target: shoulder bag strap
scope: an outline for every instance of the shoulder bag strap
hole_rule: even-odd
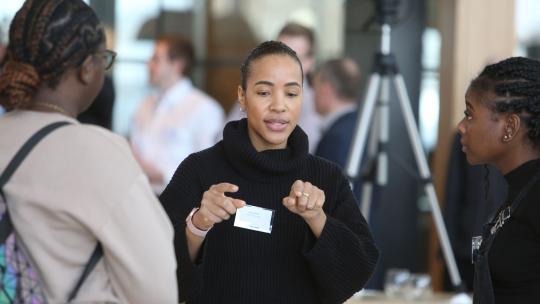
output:
[[[9,180],[16,170],[36,145],[46,136],[53,131],[61,127],[72,123],[65,121],[49,124],[38,131],[29,138],[17,152],[5,169],[0,177],[0,194],[4,199],[7,209],[7,201],[4,196],[3,189],[4,186]],[[72,301],[76,296],[83,283],[99,261],[103,254],[103,250],[101,244],[98,243],[84,269],[82,274],[73,290],[69,296],[69,301]],[[13,226],[9,214],[6,208],[5,215],[0,222],[0,242],[4,242],[6,238],[10,235],[13,230]]]
[[[92,271],[95,267],[103,255],[103,249],[100,243],[98,242],[91,256],[84,269],[82,274],[74,288],[70,293],[68,299],[68,303],[73,301],[76,297],[82,285]]]
[[[7,209],[7,201],[4,194],[3,189],[4,186],[9,180],[18,167],[37,144],[47,135],[58,128],[69,124],[69,122],[55,122],[44,127],[31,136],[16,153],[5,169],[0,177],[0,194],[6,204],[6,209],[5,214],[0,223],[0,242],[3,243],[12,231],[13,227]]]

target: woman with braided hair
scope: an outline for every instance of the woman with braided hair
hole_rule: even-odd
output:
[[[0,104],[9,112],[0,118],[0,173],[10,171],[6,167],[19,149],[36,132],[56,122],[67,122],[67,125],[49,134],[34,147],[1,190],[6,203],[14,229],[28,256],[30,263],[40,276],[44,295],[49,303],[66,303],[85,267],[94,248],[102,247],[102,255],[80,289],[75,301],[83,303],[177,303],[176,265],[173,246],[173,230],[167,216],[154,195],[144,174],[135,161],[125,140],[100,127],[81,124],[74,118],[89,106],[102,87],[105,70],[112,65],[116,53],[105,49],[105,37],[96,14],[81,0],[26,0],[11,22],[6,60],[0,78]]]
[[[462,136],[461,142],[469,164],[493,164],[504,176],[509,186],[507,198],[489,223],[485,225],[479,248],[473,247],[473,257],[475,264],[474,303],[537,303],[540,298],[540,190],[540,62],[532,59],[518,57],[504,60],[488,66],[471,82],[465,97],[466,105],[465,116],[458,126],[459,131]]]

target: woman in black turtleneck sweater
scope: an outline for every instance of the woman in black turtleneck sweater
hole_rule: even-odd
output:
[[[458,126],[462,139],[463,150],[471,164],[492,164],[503,173],[509,186],[507,198],[489,223],[485,227],[480,248],[474,255],[475,261],[474,303],[538,303],[540,299],[540,101],[540,61],[519,57],[510,58],[495,64],[487,66],[477,78],[473,80],[466,94],[466,107],[465,116]]]
[[[241,85],[238,90],[240,104],[248,118],[227,124],[223,133],[223,140],[209,149],[193,154],[183,161],[160,198],[174,225],[180,297],[191,303],[338,303],[344,301],[362,288],[373,272],[378,257],[378,253],[366,222],[359,211],[347,180],[336,165],[308,154],[308,140],[306,134],[296,125],[301,108],[303,75],[300,61],[290,48],[279,42],[271,41],[260,44],[250,53],[241,68]],[[274,210],[271,234],[234,226],[236,214],[245,204]]]

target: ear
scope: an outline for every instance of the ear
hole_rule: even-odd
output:
[[[241,110],[244,111],[245,111],[246,107],[245,102],[245,93],[241,85],[239,85],[238,88],[237,92],[238,96],[238,100],[240,105]]]
[[[511,114],[506,118],[503,136],[503,142],[508,142],[512,140],[518,133],[520,129],[521,124],[521,120],[519,116],[516,114]]]
[[[89,84],[92,81],[93,75],[95,72],[96,65],[94,64],[92,55],[90,55],[86,57],[86,58],[83,62],[79,67],[77,71],[78,78],[81,83],[85,85]]]

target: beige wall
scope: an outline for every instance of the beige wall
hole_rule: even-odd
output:
[[[444,197],[444,187],[450,147],[456,131],[456,124],[463,118],[464,104],[464,95],[469,83],[481,70],[485,65],[511,56],[515,45],[515,29],[514,22],[515,0],[438,0],[438,25],[442,36],[440,83],[440,115],[438,145],[435,152],[433,174],[440,202]],[[431,251],[431,267],[436,287],[440,286],[440,273],[443,261],[438,258],[437,251],[439,247],[438,241],[433,232]]]

